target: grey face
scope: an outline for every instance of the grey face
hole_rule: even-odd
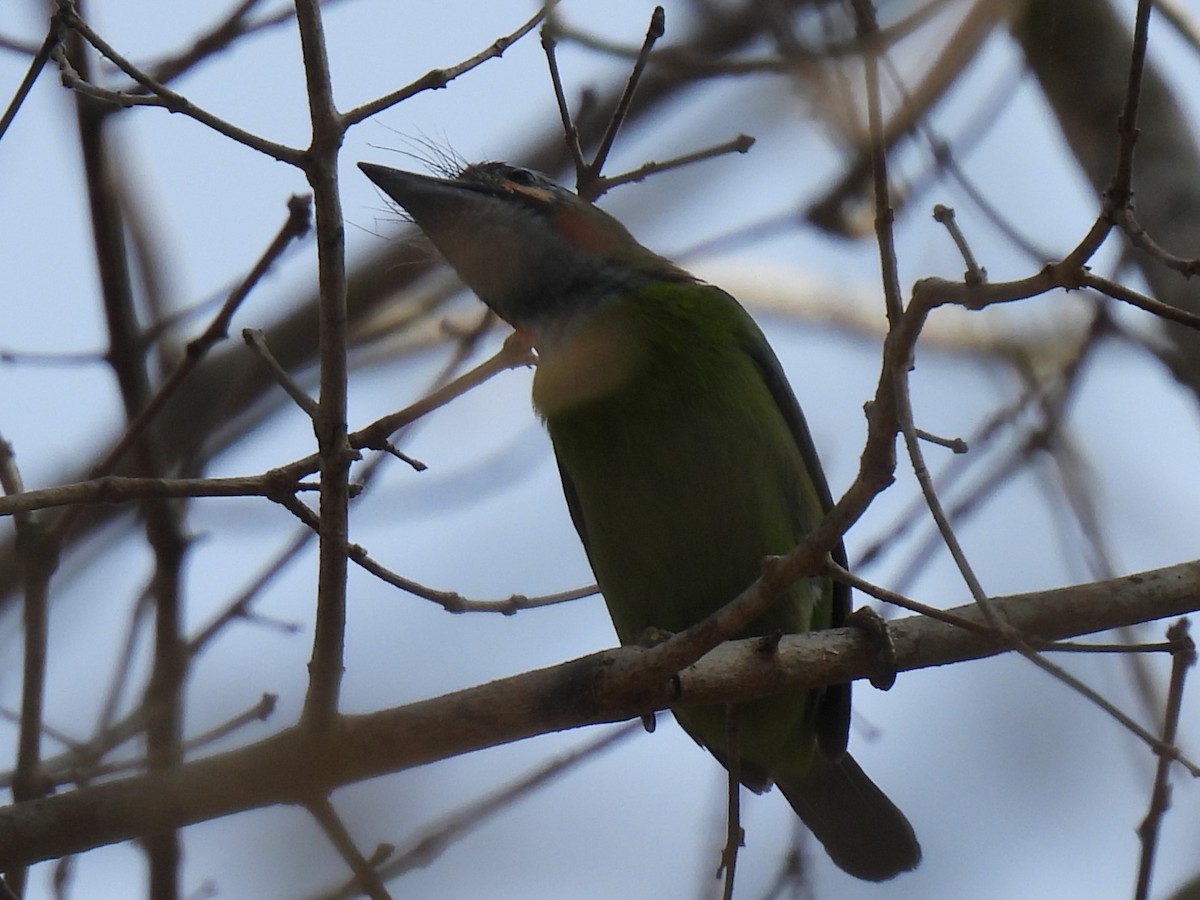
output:
[[[360,162],[365,174],[407,211],[469,287],[500,316],[516,326],[535,330],[557,327],[609,297],[635,289],[646,281],[651,268],[658,278],[689,277],[640,246],[619,222],[539,174],[502,163],[483,163],[467,167],[455,179],[442,179]]]
[[[543,217],[520,204],[512,203],[483,186],[435,178],[364,163],[359,167],[410,215],[472,291],[503,314],[509,298],[527,291],[531,273],[538,268],[540,257],[544,255],[548,231]]]

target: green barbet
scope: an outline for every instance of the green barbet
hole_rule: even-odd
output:
[[[362,171],[409,214],[465,282],[498,316],[530,336],[538,354],[532,400],[551,437],[567,504],[622,644],[637,643],[650,634],[684,630],[730,601],[758,577],[764,556],[786,553],[822,519],[832,500],[805,421],[777,360],[761,331],[737,301],[640,245],[616,219],[541,175],[501,162],[470,165],[453,178],[435,178],[361,162]],[[862,879],[885,880],[917,866],[921,852],[909,822],[846,752],[851,687],[840,686],[768,697],[740,705],[737,720],[738,771],[743,784],[759,793],[775,783],[839,868]],[[839,626],[849,613],[849,589],[828,579],[808,579],[796,584],[740,636],[772,635]],[[682,706],[674,711],[685,730],[725,765],[729,760],[726,710],[718,706]],[[833,556],[844,565],[845,551],[839,544]]]

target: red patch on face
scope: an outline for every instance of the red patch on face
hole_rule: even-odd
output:
[[[554,224],[557,231],[570,243],[585,253],[605,255],[613,248],[614,242],[612,236],[604,226],[604,222],[599,222],[594,218],[574,209],[568,207],[559,209],[555,215]]]

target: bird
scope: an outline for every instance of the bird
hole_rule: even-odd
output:
[[[821,521],[833,502],[804,416],[774,352],[752,317],[732,296],[641,245],[617,219],[539,172],[502,162],[480,162],[432,176],[361,162],[358,168],[418,226],[462,280],[496,315],[527,336],[538,354],[531,399],[552,443],[568,510],[623,646],[684,630],[723,606],[757,579],[765,557],[786,553]],[[682,705],[672,711],[687,733],[729,769],[732,762],[743,785],[760,794],[775,784],[836,865],[856,878],[881,882],[918,866],[921,849],[908,819],[847,753],[851,687],[846,684],[752,700],[736,707],[737,738],[732,748],[725,706]],[[849,587],[821,576],[799,581],[737,637],[772,636],[842,626],[850,610]],[[844,567],[846,554],[840,541],[831,554]]]

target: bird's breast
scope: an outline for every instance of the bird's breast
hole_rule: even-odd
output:
[[[561,333],[543,337],[537,343],[539,358],[533,385],[533,406],[544,419],[614,393],[629,383],[644,360],[645,342],[638,334],[632,315],[620,306],[614,306]]]

